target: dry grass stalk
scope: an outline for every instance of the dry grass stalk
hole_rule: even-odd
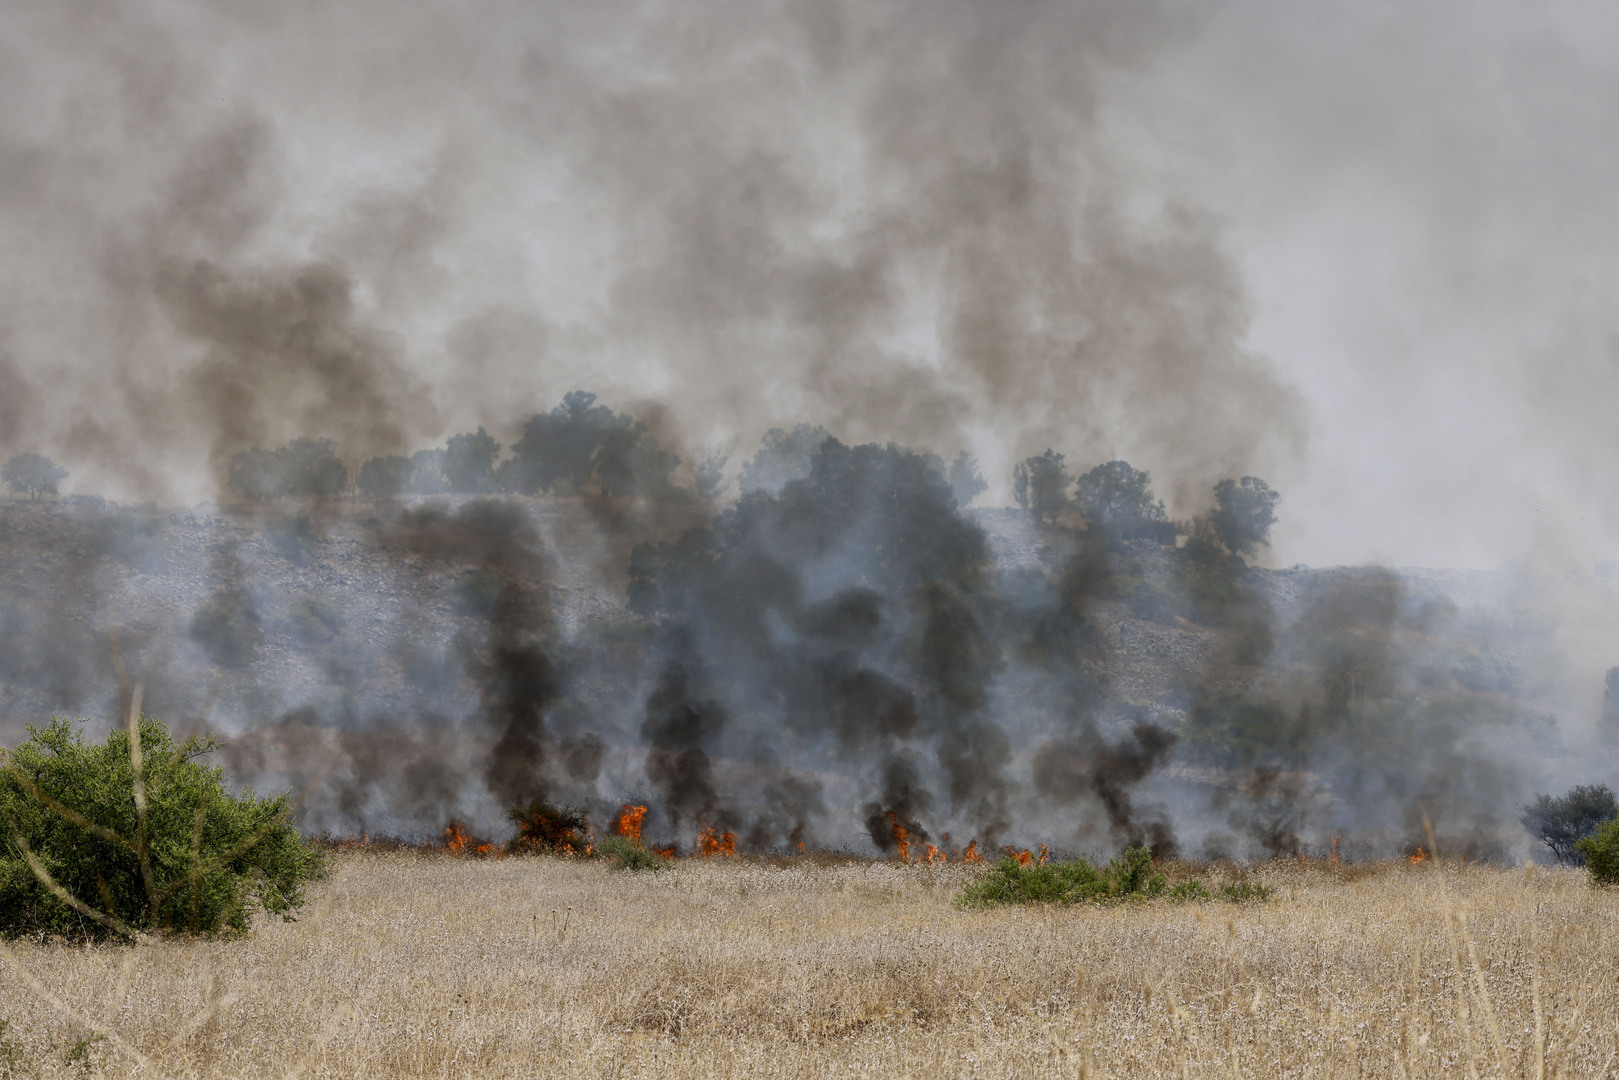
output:
[[[344,852],[299,923],[262,922],[249,939],[154,939],[135,947],[10,944],[0,976],[9,1027],[29,1063],[66,1074],[61,1047],[89,1029],[111,1036],[95,1048],[95,1067],[108,1076],[979,1076],[1430,1076],[1593,1077],[1606,1075],[1619,1045],[1619,956],[1613,948],[1619,900],[1570,870],[1537,873],[1429,864],[1346,868],[1278,863],[1255,871],[1278,895],[1268,904],[958,911],[950,900],[973,869],[817,862],[684,861],[665,875],[611,874],[598,863],[543,858],[478,861],[412,852]]]

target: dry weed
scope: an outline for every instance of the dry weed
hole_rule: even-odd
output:
[[[395,1077],[1243,1076],[1248,1077],[1433,1076],[1596,1077],[1610,1075],[1619,1046],[1615,943],[1619,896],[1590,889],[1578,873],[1396,865],[1338,871],[1283,862],[1246,870],[1277,890],[1266,904],[956,910],[950,900],[972,869],[824,862],[685,861],[664,875],[611,874],[600,864],[549,859],[465,860],[403,852],[342,854],[299,923],[264,922],[245,940],[164,939],[132,947],[10,943],[0,950],[1,1011],[22,1067],[45,1075]]]

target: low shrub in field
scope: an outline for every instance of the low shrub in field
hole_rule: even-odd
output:
[[[588,828],[588,820],[583,810],[573,807],[556,805],[545,799],[534,799],[527,807],[515,807],[508,811],[508,818],[517,828],[518,834],[508,846],[507,850],[513,853],[534,853],[581,854],[586,851],[587,843],[580,835]]]
[[[625,836],[613,835],[603,840],[595,849],[597,854],[609,860],[609,869],[617,870],[659,872],[671,867],[673,862],[647,849],[637,841]]]
[[[1168,898],[1173,902],[1200,902],[1211,900],[1213,896],[1199,879],[1194,878],[1172,887],[1168,893]]]
[[[1085,859],[1047,864],[1022,864],[1010,857],[1001,859],[985,877],[964,889],[957,903],[965,908],[1013,903],[1060,903],[1101,902],[1163,896],[1168,890],[1167,880],[1152,869],[1150,852],[1146,849],[1127,849],[1125,853],[1100,870]]]
[[[1619,884],[1619,820],[1609,820],[1589,835],[1577,841],[1574,846],[1579,855],[1583,857],[1593,884],[1604,885]]]
[[[956,899],[957,906],[972,908],[1019,903],[1104,903],[1163,898],[1175,902],[1205,901],[1214,897],[1196,878],[1172,887],[1152,866],[1150,849],[1132,847],[1100,869],[1083,859],[1046,865],[1022,864],[1010,857],[1001,859],[984,878],[966,887]],[[1236,886],[1222,886],[1223,898],[1234,901],[1265,898],[1270,892],[1262,886],[1246,882]]]
[[[1220,888],[1222,897],[1231,902],[1242,902],[1252,900],[1265,900],[1271,895],[1271,890],[1266,886],[1257,882],[1249,881],[1243,881],[1232,884],[1222,884]]]
[[[175,743],[160,720],[143,716],[138,722],[139,757],[133,754],[129,730],[114,731],[102,745],[85,742],[76,727],[59,718],[42,728],[30,726],[30,739],[0,758],[0,935],[99,937],[162,929],[182,929],[197,932],[246,931],[255,906],[288,919],[303,902],[305,882],[323,872],[324,854],[303,842],[292,823],[289,796],[230,795],[221,772],[196,760],[214,749],[213,738]],[[136,760],[146,808],[143,816],[137,809]]]

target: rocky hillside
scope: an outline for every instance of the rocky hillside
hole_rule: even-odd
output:
[[[0,704],[12,729],[55,712],[106,715],[116,695],[107,634],[115,630],[132,668],[149,680],[148,701],[198,718],[225,705],[249,711],[341,702],[351,712],[359,690],[369,709],[419,709],[461,690],[453,644],[481,626],[477,559],[456,550],[417,551],[395,541],[397,507],[350,503],[335,507],[289,506],[227,513],[207,504],[187,510],[122,507],[80,497],[59,502],[0,502]],[[1326,594],[1375,579],[1395,583],[1392,618],[1427,628],[1463,679],[1555,707],[1555,695],[1525,674],[1546,644],[1530,627],[1509,575],[1492,572],[1298,568],[1248,571],[1243,585],[1264,603],[1261,617],[1271,637],[1284,639]],[[1232,621],[1208,616],[1184,596],[1184,556],[1149,543],[1137,543],[1115,560],[1122,585],[1087,608],[1109,658],[1114,696],[1173,715],[1185,708],[1192,691],[1238,687],[1261,675],[1255,656],[1239,656]],[[672,537],[703,519],[695,510],[656,521],[610,518],[570,499],[518,501],[533,528],[536,582],[560,633],[570,636],[631,619],[623,601],[629,550],[639,539]],[[1060,577],[1068,552],[1065,531],[1036,525],[1017,511],[977,511],[1000,573]],[[466,501],[445,499],[416,509],[453,516]]]

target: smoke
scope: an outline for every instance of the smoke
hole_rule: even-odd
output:
[[[0,278],[7,323],[1,345],[19,376],[112,374],[72,395],[53,394],[14,436],[68,461],[84,489],[170,501],[214,490],[230,453],[303,435],[334,438],[351,463],[482,423],[498,434],[582,382],[650,416],[656,402],[692,448],[807,420],[854,437],[928,446],[974,444],[994,463],[1012,449],[1064,440],[1077,451],[1125,453],[1173,478],[1177,497],[1237,471],[1263,471],[1303,444],[1302,408],[1265,360],[1244,349],[1248,306],[1213,219],[1186,203],[1143,213],[1100,132],[1099,105],[1109,74],[1149,64],[1179,37],[1173,21],[1153,7],[955,2],[919,13],[898,1],[880,4],[624,3],[585,12],[512,4],[466,19],[425,4],[391,5],[385,20],[303,4],[276,9],[133,5],[114,19],[75,5],[26,5],[9,24],[0,156],[13,163],[0,212],[24,271]]]
[[[642,734],[648,745],[646,768],[648,778],[661,796],[672,827],[709,825],[725,830],[739,825],[736,815],[723,805],[707,749],[724,737],[729,718],[723,706],[713,700],[696,697],[687,672],[678,659],[670,659],[648,701]]]
[[[1421,205],[1448,207],[1424,260],[1446,284],[1411,294],[1452,312],[1480,294],[1505,311],[1502,266],[1532,265],[1511,229],[1497,251],[1443,242],[1513,216],[1480,184],[1456,201],[1426,151],[1386,155],[1380,134],[1428,82],[1406,63],[1388,99],[1342,101],[1344,148],[1283,108],[1323,83],[1294,67],[1320,47],[1269,7],[1055,2],[622,2],[583,8],[506,1],[467,13],[413,0],[387,6],[21,3],[0,36],[0,451],[45,451],[71,468],[70,490],[167,505],[226,499],[232,458],[300,438],[329,439],[349,471],[376,455],[410,455],[477,427],[509,450],[567,392],[586,387],[625,411],[618,469],[535,497],[351,501],[341,485],[299,504],[164,511],[78,501],[0,514],[0,543],[31,555],[0,570],[0,689],[15,714],[107,708],[104,632],[118,628],[157,708],[183,728],[221,730],[240,776],[301,791],[308,827],[432,830],[451,812],[493,822],[506,807],[542,797],[601,809],[624,797],[654,802],[648,835],[688,842],[694,828],[736,829],[753,849],[935,837],[1284,852],[1341,832],[1379,850],[1407,843],[1426,819],[1468,851],[1506,851],[1515,798],[1574,767],[1567,755],[1612,656],[1562,661],[1552,625],[1502,625],[1537,606],[1505,594],[1447,606],[1394,572],[1353,578],[1251,569],[1192,532],[1184,549],[959,506],[940,457],[967,447],[1004,503],[1013,462],[1051,446],[1083,464],[1126,459],[1150,471],[1176,519],[1204,511],[1215,480],[1259,474],[1291,492],[1287,519],[1343,523],[1303,455],[1323,421],[1339,449],[1348,415],[1367,460],[1435,442],[1460,407],[1456,393],[1385,440],[1386,417],[1322,373],[1355,368],[1390,326],[1299,338],[1280,278],[1374,299],[1356,242],[1286,246],[1334,208],[1322,177],[1412,173]],[[1584,308],[1576,342],[1525,414],[1579,417],[1567,430],[1596,431],[1602,321]],[[1559,462],[1555,438],[1508,471],[1521,498]],[[1409,514],[1366,512],[1363,487],[1345,496],[1358,528],[1399,531]],[[1446,35],[1422,21],[1393,34],[1412,56]],[[1569,550],[1590,554],[1612,513],[1601,503]],[[1379,380],[1429,409],[1420,377]],[[1566,191],[1611,190],[1588,161]],[[732,447],[729,471],[701,465],[697,447]],[[1527,335],[1524,355],[1556,354],[1558,338]],[[1588,500],[1610,490],[1582,466]],[[1587,599],[1581,626],[1608,625]]]
[[[149,681],[148,706],[183,730],[219,732],[232,775],[259,788],[291,787],[308,828],[432,835],[447,818],[493,824],[505,809],[542,800],[580,806],[600,824],[621,801],[649,804],[648,839],[684,845],[706,830],[735,833],[746,850],[852,845],[890,852],[953,835],[984,845],[1051,843],[1061,852],[1148,845],[1159,854],[1277,855],[1322,848],[1336,836],[1349,858],[1415,848],[1432,826],[1444,850],[1501,859],[1517,851],[1516,806],[1549,777],[1577,773],[1582,738],[1538,664],[1546,632],[1522,625],[1509,576],[1402,575],[1377,568],[1272,571],[1251,568],[1195,523],[1184,547],[1169,536],[1127,540],[1070,512],[1047,524],[1026,512],[961,508],[942,459],[893,444],[848,446],[829,436],[809,456],[806,475],[748,493],[699,528],[660,537],[629,495],[604,519],[598,494],[427,496],[250,503],[230,517],[200,519],[74,499],[6,507],[5,627],[31,667],[4,671],[14,706],[113,711],[97,697],[97,626],[117,627],[128,666]],[[603,539],[628,552],[621,586],[596,580]]]
[[[1211,840],[1222,848],[1246,838],[1249,848],[1274,855],[1318,847],[1327,836],[1347,836],[1356,852],[1425,846],[1431,829],[1442,851],[1477,858],[1505,859],[1518,846],[1518,810],[1553,772],[1571,773],[1569,734],[1546,701],[1504,662],[1490,622],[1511,609],[1498,597],[1469,597],[1468,619],[1449,594],[1417,594],[1398,573],[1375,567],[1298,574],[1292,617],[1277,632],[1278,648],[1257,665],[1243,689],[1205,694],[1192,710],[1188,729],[1195,760],[1219,765],[1225,778],[1210,795],[1210,810],[1233,831]]]

